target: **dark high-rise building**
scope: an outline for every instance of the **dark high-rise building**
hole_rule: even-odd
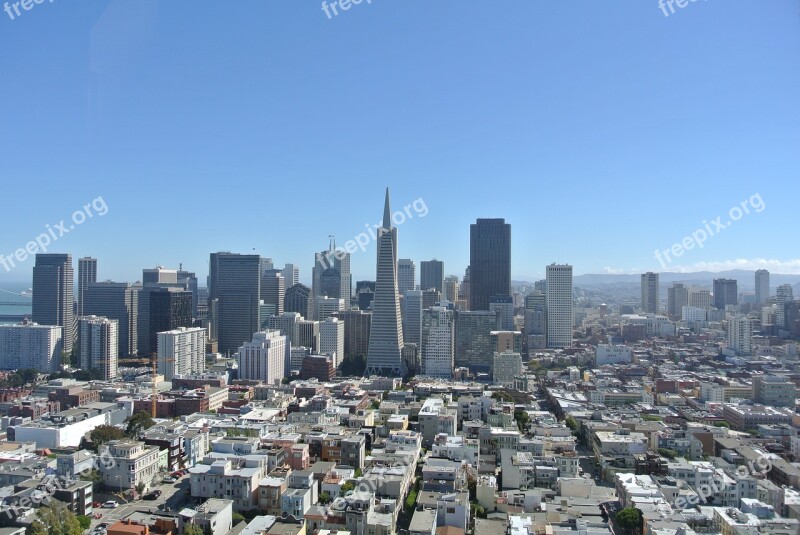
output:
[[[497,311],[456,311],[455,318],[455,367],[467,367],[471,370],[487,372],[491,370],[495,347],[492,343],[491,332],[498,330],[499,320]]]
[[[309,314],[313,309],[313,303],[311,295],[311,289],[302,284],[298,283],[287,289],[285,294],[284,307],[285,312],[294,312],[298,313],[304,318],[309,318]]]
[[[146,320],[149,324],[149,347],[151,352],[155,352],[157,348],[158,333],[172,330],[182,327],[191,327],[193,322],[192,313],[192,296],[191,292],[179,288],[165,287],[148,288],[149,300],[149,316]]]
[[[420,289],[424,291],[425,290],[434,289],[441,293],[444,291],[444,262],[434,259],[429,261],[422,261],[420,264],[420,281],[421,279]]]
[[[763,269],[755,270],[755,297],[757,305],[764,305],[771,294],[769,288],[770,282],[770,274],[768,270]]]
[[[490,298],[496,295],[511,295],[511,227],[502,219],[478,219],[470,228],[470,278],[469,283],[470,311],[488,310]]]
[[[727,305],[738,305],[738,285],[736,280],[732,279],[714,279],[713,284],[713,301],[714,307],[720,310],[724,310]]]
[[[235,352],[246,342],[251,341],[253,333],[259,330],[259,302],[261,291],[261,261],[259,255],[243,255],[226,252],[219,252],[210,254],[209,279],[209,308],[214,310],[215,333],[218,340],[218,346],[221,353]]]
[[[341,248],[336,248],[335,243],[332,239],[328,251],[319,252],[315,256],[315,264],[312,270],[312,290],[314,297],[321,296],[344,299],[345,305],[349,308],[352,295],[352,279],[350,271],[350,254]]]
[[[197,275],[194,273],[183,270],[181,266],[177,273],[177,282],[185,287],[186,290],[192,292],[192,315],[194,319],[198,318],[199,292]]]
[[[123,357],[136,355],[138,351],[138,310],[139,288],[134,288],[128,283],[107,282],[90,283],[86,289],[84,297],[84,307],[85,315],[95,315],[118,321],[118,356]]]
[[[388,187],[386,191],[382,228],[378,230],[377,248],[376,285],[368,352],[366,374],[402,376],[406,374],[406,367],[402,356],[403,340],[397,276],[397,229],[392,226],[389,193]]]
[[[370,329],[371,327],[372,313],[361,310],[349,310],[335,313],[333,316],[344,322],[345,328],[344,352],[346,356],[366,356],[368,350]]]
[[[97,259],[89,257],[79,258],[78,273],[78,284],[77,307],[77,315],[81,316],[85,315],[84,308],[84,293],[89,284],[97,281]]]
[[[33,271],[32,321],[41,325],[59,326],[63,327],[63,351],[71,353],[75,337],[75,319],[73,314],[74,298],[73,292],[74,274],[70,254],[37,254]]]

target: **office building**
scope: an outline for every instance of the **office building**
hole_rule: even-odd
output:
[[[454,275],[450,275],[445,278],[444,283],[444,290],[443,295],[444,299],[450,302],[455,303],[459,300],[459,280],[458,276]]]
[[[158,333],[157,349],[158,355],[158,373],[164,375],[166,380],[170,381],[176,376],[183,376],[202,373],[206,370],[205,359],[205,350],[207,339],[206,329],[195,327],[182,327],[177,329]]]
[[[259,328],[259,303],[261,292],[261,282],[262,264],[259,255],[243,255],[226,252],[219,252],[210,254],[209,277],[209,310],[213,307],[215,327],[213,330],[217,337],[219,351],[224,354],[234,352],[246,342],[250,341],[253,334]]]
[[[416,270],[414,261],[410,259],[398,259],[398,291],[400,296],[405,295],[406,291],[416,289]]]
[[[316,318],[321,321],[340,311],[346,310],[345,300],[340,298],[324,297],[319,296],[315,298],[316,310]]]
[[[469,266],[466,267],[464,276],[459,287],[459,300],[463,305],[463,310],[470,310],[470,304],[471,294],[470,289],[471,285],[470,280],[470,271]]]
[[[769,297],[770,295],[770,274],[768,270],[763,269],[755,270],[755,299],[757,305],[764,305]]]
[[[237,359],[240,379],[261,381],[270,385],[279,385],[285,376],[285,371],[290,361],[291,344],[287,338],[278,331],[264,331],[254,333],[251,340],[242,345],[238,350]]]
[[[299,345],[298,330],[298,322],[304,319],[299,313],[293,312],[284,312],[283,314],[270,316],[267,320],[267,328],[270,330],[278,330],[283,335],[287,336],[293,347]]]
[[[352,294],[352,280],[350,270],[350,254],[341,248],[336,249],[335,242],[331,239],[329,250],[316,253],[314,266],[312,273],[312,292],[314,297],[323,296],[344,299],[348,308]]]
[[[752,351],[752,339],[754,327],[753,320],[742,316],[738,316],[728,321],[728,348],[734,350],[737,355],[746,356],[750,355]]]
[[[177,272],[177,283],[185,290],[190,292],[192,297],[192,318],[198,318],[198,308],[200,304],[198,280],[195,273],[182,270],[182,264]]]
[[[681,317],[683,308],[685,306],[689,306],[689,289],[682,283],[675,282],[668,290],[667,301],[667,313],[670,319],[676,320]]]
[[[404,311],[403,318],[403,335],[404,343],[415,343],[417,347],[421,347],[421,331],[423,307],[423,292],[420,290],[410,290],[405,293],[403,304]]]
[[[490,332],[498,330],[499,321],[497,312],[485,311],[455,311],[456,334],[455,367],[467,367],[472,371],[490,372],[492,367],[492,358],[494,350]]]
[[[37,254],[33,271],[32,321],[40,325],[62,326],[63,351],[71,354],[75,337],[75,322],[73,312],[74,297],[73,293],[74,275],[71,254]]]
[[[496,311],[498,315],[499,329],[504,330],[514,330],[514,308],[513,297],[506,295],[499,295],[490,297],[489,308],[490,311]]]
[[[285,305],[285,281],[281,270],[271,269],[267,269],[262,272],[261,288],[260,293],[260,299],[265,304],[274,306],[275,314],[283,314]]]
[[[366,375],[379,375],[400,376],[405,375],[406,369],[402,356],[403,338],[397,278],[397,229],[392,226],[389,192],[387,187],[386,192],[382,228],[378,230],[375,297],[373,303],[373,314],[367,358]]]
[[[644,313],[658,314],[659,310],[659,273],[648,272],[641,275],[641,306]]]
[[[153,284],[155,285],[162,284],[173,285],[178,284],[178,271],[176,270],[164,268],[163,266],[158,266],[151,269],[143,269],[142,282],[143,285]]]
[[[137,355],[138,351],[138,330],[139,288],[132,286],[128,283],[105,282],[89,283],[84,294],[84,314],[104,317],[118,322],[118,357],[125,357]]]
[[[713,306],[720,310],[725,310],[726,306],[730,305],[734,306],[738,304],[738,290],[737,281],[733,279],[714,279],[713,284]]]
[[[344,356],[361,356],[365,357],[368,351],[370,330],[371,326],[372,313],[361,310],[341,311],[333,316],[344,322],[345,332]]]
[[[193,323],[192,312],[192,294],[175,283],[175,285],[163,286],[145,286],[139,293],[138,345],[140,355],[147,356],[157,352],[157,333],[184,327],[191,327]]]
[[[63,342],[62,336],[63,328],[55,325],[39,325],[28,321],[13,325],[0,325],[0,369],[7,370],[34,369],[43,373],[55,373],[61,370]]]
[[[689,289],[689,306],[699,308],[707,308],[712,306],[713,302],[710,290],[694,287]]]
[[[452,379],[454,364],[454,312],[444,307],[435,306],[423,311],[422,332],[421,360],[424,376],[443,379]]]
[[[310,318],[313,313],[313,301],[310,288],[302,284],[298,283],[287,289],[284,302],[284,312],[294,312],[298,313],[305,318]]]
[[[441,301],[441,294],[438,290],[432,289],[422,290],[422,308],[426,309],[434,306]]]
[[[471,311],[488,310],[490,298],[496,295],[511,295],[511,227],[502,219],[477,219],[476,223],[470,226],[470,241],[469,292],[470,296],[469,307]]]
[[[420,289],[423,290],[435,289],[440,293],[442,293],[444,289],[444,262],[435,259],[428,261],[422,261],[420,264]]]
[[[285,285],[287,289],[299,283],[299,267],[291,263],[286,263],[282,271],[282,275],[285,281]]]
[[[493,384],[513,388],[514,382],[514,378],[522,375],[522,359],[520,353],[512,351],[494,352],[493,359],[493,369],[492,374]]]
[[[82,316],[86,314],[84,310],[84,294],[89,284],[97,281],[97,259],[89,257],[79,258],[78,265],[78,284],[77,307],[77,315]]]
[[[86,371],[95,371],[96,377],[105,380],[116,379],[118,369],[118,321],[99,316],[84,316],[78,318],[76,346],[80,368]]]
[[[328,317],[319,323],[320,354],[325,355],[334,355],[332,360],[334,368],[338,367],[344,359],[345,351],[345,322],[335,317]]]
[[[525,320],[524,327],[529,349],[542,349],[546,347],[547,324],[546,295],[540,291],[534,291],[534,293],[525,297]]]
[[[572,265],[565,265],[551,264],[546,267],[547,292],[546,296],[547,318],[547,348],[562,348],[571,347],[572,343],[573,312],[572,289]]]
[[[311,349],[312,353],[318,354],[320,350],[320,322],[318,321],[301,319],[297,321],[297,346],[307,347]]]
[[[771,375],[757,375],[753,377],[753,397],[755,402],[766,406],[795,408],[797,393],[797,388],[794,382],[783,376]]]

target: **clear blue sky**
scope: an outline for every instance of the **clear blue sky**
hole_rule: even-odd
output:
[[[800,272],[797,242],[800,157],[800,3],[796,0],[711,0],[694,2],[665,18],[656,0],[476,2],[367,0],[328,20],[318,0],[241,0],[236,2],[128,0],[46,1],[14,19],[0,11],[0,141],[3,219],[0,253],[7,255],[99,195],[109,208],[61,238],[50,251],[98,257],[100,279],[137,280],[143,267],[183,265],[205,276],[209,251],[252,251],[300,266],[307,281],[314,256],[334,233],[340,244],[381,218],[384,186],[390,186],[396,207],[422,197],[430,213],[399,226],[400,257],[444,259],[447,272],[462,275],[469,258],[469,224],[479,217],[505,217],[512,225],[512,275],[532,280],[552,261],[573,263],[576,273],[661,269],[653,250],[665,249],[757,192],[766,205],[670,264],[670,268],[753,266],[766,259],[774,272]],[[375,248],[353,254],[354,279],[374,278]],[[30,280],[32,259],[8,272],[0,268],[0,282]]]

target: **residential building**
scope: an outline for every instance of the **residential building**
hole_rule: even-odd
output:
[[[77,335],[77,345],[78,359],[81,369],[88,371],[94,370],[99,373],[99,377],[105,380],[110,380],[117,377],[118,365],[118,321],[96,316],[84,316],[78,318]]]
[[[158,368],[159,374],[163,374],[167,380],[171,380],[176,376],[183,376],[193,374],[199,374],[205,372],[205,349],[207,340],[206,329],[198,327],[183,327],[176,329],[158,333],[157,349],[158,353]]]

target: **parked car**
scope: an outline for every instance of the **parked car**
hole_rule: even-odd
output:
[[[102,504],[102,508],[108,508],[112,509],[118,507],[119,503],[113,500],[108,500],[110,501],[107,501]]]
[[[171,477],[165,477],[162,481],[162,483],[171,484],[169,483],[174,483],[178,480],[176,478],[169,476]]]
[[[155,500],[159,498],[162,494],[163,493],[159,490],[154,490],[144,495],[143,498],[145,500]]]

